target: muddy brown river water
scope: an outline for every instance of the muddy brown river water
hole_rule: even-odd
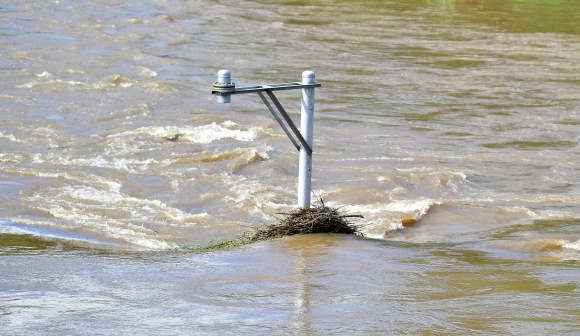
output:
[[[109,335],[113,334],[176,335],[296,334],[575,335],[580,329],[580,163],[580,2],[559,0],[391,1],[211,1],[207,0],[101,1],[0,1],[0,335]],[[218,70],[228,68],[238,86],[300,81],[302,71],[313,70],[322,87],[316,89],[312,191],[328,204],[365,217],[356,221],[365,236],[317,235],[285,238],[231,249],[203,252],[194,249],[240,236],[249,229],[273,223],[272,213],[294,208],[296,201],[298,154],[256,94],[233,96],[231,104],[218,104],[210,92]],[[276,93],[298,125],[300,98],[298,90]]]

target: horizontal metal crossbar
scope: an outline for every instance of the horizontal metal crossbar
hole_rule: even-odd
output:
[[[213,91],[212,89],[212,94],[221,95],[225,95],[238,94],[258,92],[287,90],[309,88],[319,87],[322,85],[321,83],[303,84],[299,82],[292,83],[272,84],[258,86],[254,86],[235,88],[235,86],[230,90],[222,90],[224,89],[218,91],[216,86]]]

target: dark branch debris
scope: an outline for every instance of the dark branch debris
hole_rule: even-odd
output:
[[[360,215],[345,215],[340,213],[338,208],[327,207],[321,200],[320,205],[313,205],[309,207],[302,208],[286,213],[277,213],[287,216],[275,224],[271,224],[264,228],[257,229],[253,232],[248,232],[242,238],[210,246],[209,249],[223,248],[243,245],[256,242],[293,235],[319,233],[329,233],[352,234],[363,235],[356,226],[347,220],[347,218],[364,218]]]

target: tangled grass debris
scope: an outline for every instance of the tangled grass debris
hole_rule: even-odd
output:
[[[309,207],[300,208],[287,213],[275,213],[278,215],[286,215],[278,223],[272,224],[264,228],[259,228],[252,232],[246,232],[242,238],[237,239],[216,244],[208,247],[207,249],[219,249],[239,246],[256,242],[262,241],[294,235],[321,233],[333,233],[362,235],[358,227],[350,222],[348,218],[364,218],[360,215],[346,215],[341,213],[338,208],[329,207],[325,205],[323,201],[319,199],[319,205],[313,205]]]

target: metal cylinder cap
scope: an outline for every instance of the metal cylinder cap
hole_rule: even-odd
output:
[[[311,84],[315,83],[315,73],[312,71],[304,71],[302,74],[302,84]]]
[[[223,69],[218,71],[218,83],[223,83],[223,84],[232,82],[231,81],[231,73],[230,71],[226,69]]]

